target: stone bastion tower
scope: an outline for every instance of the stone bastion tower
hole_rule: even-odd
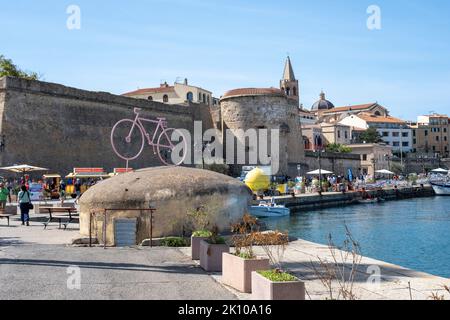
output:
[[[279,159],[272,161],[279,161],[279,170],[276,175],[287,175],[295,178],[298,172],[297,166],[304,162],[304,150],[300,120],[298,112],[299,102],[298,91],[298,82],[295,78],[289,57],[285,69],[284,78],[280,83],[280,89],[274,88],[244,88],[231,90],[225,93],[220,102],[224,151],[225,156],[230,149],[227,145],[227,131],[235,137],[236,141],[245,146],[246,163],[231,166],[235,174],[239,174],[243,165],[265,165],[260,163],[248,163],[250,154],[257,151],[259,145],[248,145],[248,136],[242,135],[242,131],[246,131],[250,129],[267,129],[269,133],[268,143],[270,147],[270,129],[279,129]],[[238,163],[236,151],[234,153],[234,164]],[[269,146],[267,155],[272,156]]]

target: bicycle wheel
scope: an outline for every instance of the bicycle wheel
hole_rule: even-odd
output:
[[[158,155],[160,159],[164,164],[169,166],[172,165],[178,166],[182,164],[186,158],[187,152],[187,142],[186,138],[180,130],[171,128],[166,128],[160,135],[157,142],[157,147]]]
[[[128,119],[124,119],[116,123],[111,132],[111,144],[114,151],[119,157],[127,161],[133,160],[139,157],[143,150],[145,141],[144,134],[140,126],[136,124],[133,120]]]

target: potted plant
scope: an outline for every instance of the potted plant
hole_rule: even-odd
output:
[[[253,242],[255,233],[255,229],[257,229],[257,219],[247,214],[242,217],[242,221],[232,226],[232,231],[235,233],[232,238],[232,243],[235,248],[235,252],[232,254],[225,252],[222,259],[223,269],[222,279],[223,283],[240,291],[246,293],[251,293],[252,288],[251,283],[252,271],[265,270],[270,268],[270,264],[269,259],[263,259],[259,258],[254,254],[253,247]]]
[[[229,252],[229,247],[226,243],[225,239],[218,235],[218,228],[214,227],[211,231],[211,235],[208,239],[200,241],[200,265],[205,271],[210,272],[222,272],[222,256],[224,252]]]
[[[200,260],[200,243],[202,240],[206,240],[212,236],[212,233],[207,229],[210,223],[209,221],[210,217],[210,210],[208,206],[203,205],[193,210],[188,211],[187,215],[190,220],[194,230],[191,237],[191,254],[192,260]]]
[[[305,284],[297,278],[287,272],[282,270],[281,265],[281,260],[289,241],[288,233],[275,232],[261,233],[255,234],[254,240],[255,244],[261,246],[269,258],[271,263],[276,267],[271,269],[252,271],[252,300],[305,300]]]

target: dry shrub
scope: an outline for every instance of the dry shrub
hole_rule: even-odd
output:
[[[259,227],[257,223],[257,219],[249,214],[245,214],[239,222],[232,225],[231,230],[234,234],[232,238],[232,242],[234,246],[236,251],[236,255],[246,259],[253,259],[255,256],[253,250],[253,245],[255,236],[259,231]]]
[[[334,243],[330,234],[328,238],[328,248],[332,257],[330,262],[329,260],[318,257],[320,271],[312,261],[311,263],[316,276],[318,277],[326,289],[329,295],[328,299],[335,300],[356,300],[357,298],[354,292],[354,285],[357,271],[362,259],[360,247],[358,243],[353,237],[347,226],[345,226],[346,230],[346,237],[341,247],[339,249]]]
[[[278,231],[263,232],[265,233],[259,232],[255,233],[253,240],[254,245],[261,246],[264,251],[268,257],[272,265],[276,266],[278,269],[282,269],[282,260],[284,256],[285,251],[289,242],[289,238],[288,233],[283,233],[277,230]]]

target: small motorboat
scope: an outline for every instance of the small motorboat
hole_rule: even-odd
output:
[[[381,200],[378,198],[370,198],[366,199],[358,200],[358,203],[363,204],[370,204],[377,203],[381,201],[385,201],[383,200],[385,199]]]
[[[436,195],[443,196],[450,196],[450,182],[431,182],[431,184],[436,194]]]
[[[290,214],[290,209],[285,207],[284,205],[277,205],[274,200],[273,198],[270,202],[261,201],[258,206],[253,206],[249,207],[249,213],[254,216],[260,218],[265,218],[280,217],[289,216]]]

